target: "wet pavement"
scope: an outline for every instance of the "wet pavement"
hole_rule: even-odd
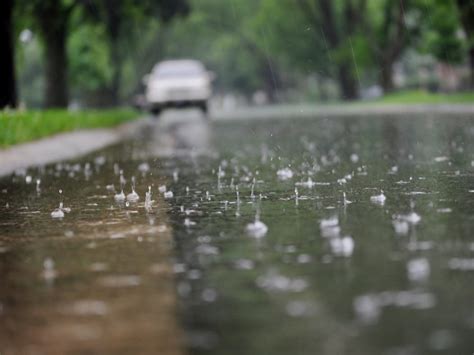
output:
[[[7,354],[104,353],[219,354],[469,354],[474,350],[474,120],[468,115],[411,115],[302,118],[217,120],[211,122],[193,114],[166,114],[159,122],[153,122],[137,137],[80,159],[19,172],[0,179],[0,352]],[[139,202],[120,201],[121,175],[126,199],[134,179]],[[63,201],[63,218],[53,218],[51,214]]]

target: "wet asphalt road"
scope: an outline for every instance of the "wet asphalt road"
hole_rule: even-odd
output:
[[[207,121],[191,111],[177,114],[167,113],[133,138],[80,159],[17,172],[0,180],[0,352],[7,354],[103,353],[218,354],[458,354],[474,352],[472,336],[474,325],[474,212],[474,122],[469,115],[385,115],[303,118],[255,119],[252,115],[236,120]],[[132,176],[139,202],[118,201],[113,197],[121,191],[120,174],[125,195],[132,191]],[[63,219],[50,216],[62,200],[64,209]],[[255,223],[257,217],[268,230]],[[144,197],[150,186],[150,200]]]

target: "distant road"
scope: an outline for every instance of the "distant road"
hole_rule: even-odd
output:
[[[239,119],[258,118],[262,119],[269,118],[325,117],[336,116],[386,115],[396,115],[429,114],[442,115],[446,114],[467,115],[471,115],[474,119],[474,103],[470,104],[381,104],[365,103],[346,104],[338,104],[316,105],[305,104],[297,105],[273,105],[254,107],[244,107],[233,110],[216,110],[212,111],[212,118],[217,120],[224,119]]]
[[[210,121],[221,122],[232,120],[287,119],[316,117],[320,118],[340,116],[391,116],[398,115],[406,117],[413,115],[435,115],[439,117],[450,115],[471,116],[474,120],[474,104],[385,104],[355,103],[353,104],[345,104],[311,105],[307,104],[295,105],[275,105],[248,107],[241,107],[230,110],[211,109],[210,116]],[[24,169],[33,165],[41,165],[67,159],[71,159],[91,152],[117,142],[127,136],[132,135],[145,125],[149,124],[153,119],[150,117],[125,124],[116,128],[78,131],[65,133],[23,144],[17,145],[5,150],[0,150],[0,177],[19,169]],[[160,122],[178,123],[187,121],[192,123],[196,120],[205,120],[200,111],[193,109],[184,110],[167,110],[159,118]]]

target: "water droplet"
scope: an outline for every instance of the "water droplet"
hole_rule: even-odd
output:
[[[375,204],[382,205],[384,205],[386,200],[386,196],[384,194],[382,189],[380,193],[381,194],[371,196],[370,199],[371,202]]]

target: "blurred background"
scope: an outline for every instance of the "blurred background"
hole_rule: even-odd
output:
[[[474,77],[474,6],[470,0],[159,0],[3,0],[0,9],[1,22],[3,27],[1,70],[2,83],[1,106],[36,108],[63,107],[109,107],[131,104],[143,91],[143,77],[158,61],[171,58],[191,58],[200,60],[216,74],[212,104],[218,107],[230,108],[241,105],[257,105],[275,103],[321,102],[403,96],[407,102],[416,101],[434,94],[452,94],[444,97],[447,101],[456,94],[456,101],[472,101]]]

